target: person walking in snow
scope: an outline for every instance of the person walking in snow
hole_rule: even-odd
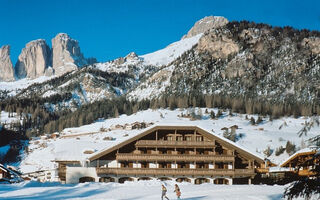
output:
[[[161,200],[163,200],[163,196],[164,197],[168,200],[170,199],[166,196],[167,191],[166,187],[162,184],[162,193]]]
[[[180,199],[181,193],[179,186],[176,184],[175,183],[175,188],[174,192],[176,192],[177,199]]]

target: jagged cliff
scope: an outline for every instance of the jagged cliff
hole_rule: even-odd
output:
[[[33,79],[44,75],[46,70],[48,67],[50,63],[50,58],[51,54],[49,46],[46,44],[45,40],[41,39],[37,40],[35,40],[28,43],[26,45],[19,56],[18,60],[15,67],[16,75],[19,78],[23,78],[25,77]]]
[[[35,40],[30,42],[26,44],[25,48],[23,48],[17,62],[15,66],[15,73],[17,78],[26,78],[33,79],[44,75],[49,76],[53,75],[60,76],[65,73],[75,70],[82,66],[96,62],[94,58],[85,59],[82,53],[81,53],[78,41],[74,40],[68,35],[64,33],[60,33],[55,36],[52,40],[52,49],[47,45],[45,40],[41,39]]]
[[[12,63],[10,59],[10,47],[9,45],[5,45],[0,48],[0,81],[11,81],[15,80],[14,76],[14,72]]]
[[[81,53],[78,41],[71,39],[70,36],[64,33],[60,33],[56,35],[56,37],[52,39],[52,65],[56,75],[58,76],[70,71],[72,71],[87,64],[88,64],[82,53]]]

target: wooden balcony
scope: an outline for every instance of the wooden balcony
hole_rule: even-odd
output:
[[[177,169],[173,168],[97,168],[97,174],[105,174],[122,175],[135,176],[139,175],[148,176],[251,176],[255,175],[254,170],[252,169],[240,169],[236,170],[220,169],[197,169],[181,168]]]
[[[312,176],[316,175],[316,173],[311,171],[307,169],[302,169],[304,170],[300,170],[297,172],[299,176]]]
[[[268,173],[269,171],[269,169],[267,168],[259,168],[255,169],[257,171],[255,172],[262,173]]]
[[[140,140],[135,143],[136,147],[162,147],[166,148],[168,147],[187,148],[185,147],[192,148],[214,148],[215,146],[214,142],[210,141],[179,141],[161,140]]]
[[[151,161],[149,162],[156,161],[161,162],[169,161],[171,162],[176,161],[197,162],[215,162],[213,161],[220,162],[234,162],[234,156],[230,155],[207,155],[201,154],[197,155],[183,154],[143,154],[123,153],[118,153],[116,156],[116,160],[121,161]]]

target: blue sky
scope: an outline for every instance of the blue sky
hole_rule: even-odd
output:
[[[292,0],[288,1],[276,0],[261,1],[255,0],[241,1],[221,0],[217,1],[213,0],[122,0],[115,1],[99,0],[78,0],[0,0],[0,11],[1,15],[0,28],[0,46],[7,44],[11,45],[11,57],[14,65],[24,45],[31,40],[44,38],[51,47],[51,40],[57,33],[62,32],[68,33],[73,38],[79,41],[81,49],[85,57],[95,57],[100,61],[107,61],[127,54],[134,50],[139,56],[162,48],[171,43],[180,39],[193,25],[197,20],[210,15],[223,16],[231,20],[246,20],[266,23],[276,26],[283,26],[288,25],[300,29],[320,30],[320,0]]]

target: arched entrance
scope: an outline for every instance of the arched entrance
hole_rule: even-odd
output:
[[[124,183],[126,181],[134,181],[134,179],[130,177],[121,177],[123,178],[119,178],[119,183]]]
[[[99,182],[115,182],[115,179],[111,177],[101,177],[99,180]]]
[[[179,183],[183,182],[187,182],[191,183],[191,180],[189,178],[183,177],[179,177],[181,178],[178,178],[177,177],[176,182],[181,182]]]
[[[91,182],[95,182],[95,178],[91,177],[82,177],[79,179],[79,183]]]
[[[173,180],[167,177],[159,177],[161,178],[157,178],[161,181],[166,181]]]
[[[224,178],[218,178],[214,180],[214,184],[229,184],[229,180]]]
[[[143,181],[152,180],[152,178],[148,177],[141,177],[137,179],[139,180],[137,181]]]
[[[196,179],[195,180],[195,184],[209,183],[211,181],[209,179],[205,178],[198,178]]]

